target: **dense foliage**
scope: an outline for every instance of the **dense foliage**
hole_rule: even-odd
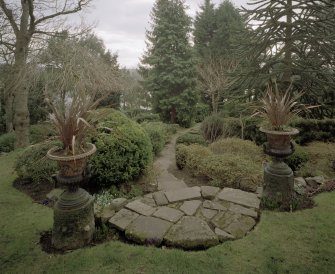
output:
[[[46,141],[41,143],[29,146],[25,149],[18,156],[15,165],[15,170],[20,178],[31,179],[35,183],[42,183],[47,181],[52,182],[52,176],[57,170],[57,162],[50,160],[46,157],[47,151],[53,147],[61,145],[58,141]]]
[[[147,51],[142,61],[142,73],[144,77],[144,82],[145,88],[152,94],[152,105],[155,112],[159,113],[163,121],[173,123],[177,123],[183,126],[189,127],[192,123],[197,97],[195,91],[195,70],[191,47],[189,41],[189,37],[191,21],[190,17],[186,15],[184,2],[181,0],[157,0],[154,5],[151,15],[151,30],[147,32]]]
[[[142,127],[120,112],[114,110],[101,120],[100,125],[102,127],[101,132],[97,133],[92,139],[92,142],[97,146],[97,151],[90,159],[95,175],[95,179],[100,185],[107,186],[123,183],[131,180],[137,178],[152,161],[152,146],[149,137]]]
[[[186,145],[195,144],[206,145],[207,143],[203,136],[198,133],[193,133],[189,132],[184,134],[183,134],[178,137],[176,141],[176,144],[182,144]]]
[[[251,142],[235,138],[227,138],[211,144],[208,148],[197,144],[195,144],[188,146],[180,144],[176,147],[176,161],[177,167],[181,169],[186,168],[195,176],[204,176],[210,179],[213,184],[222,187],[228,186],[249,191],[255,191],[257,186],[262,183],[262,167],[263,155],[261,149]],[[254,155],[251,159],[250,155]]]
[[[157,155],[159,154],[168,140],[168,133],[167,126],[161,122],[145,122],[141,124],[142,128],[146,131],[150,139],[152,146],[154,154]]]
[[[334,62],[334,37],[333,32],[335,25],[335,2],[330,0],[319,1],[291,0],[283,1],[261,0],[250,0],[250,4],[244,11],[251,29],[250,43],[242,44],[240,55],[242,60],[247,60],[251,62],[244,62],[244,71],[241,75],[242,82],[238,83],[243,89],[254,90],[256,96],[264,89],[264,85],[274,79],[282,86],[287,87],[289,82],[293,81],[293,92],[304,91],[303,102],[313,105],[322,104],[319,108],[313,109],[313,113],[319,118],[334,116],[334,99],[335,75],[333,70]]]

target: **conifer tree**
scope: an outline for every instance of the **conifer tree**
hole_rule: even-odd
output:
[[[189,36],[191,23],[191,19],[185,12],[185,5],[183,0],[157,0],[154,5],[151,15],[151,30],[147,32],[147,51],[142,61],[142,71],[147,70],[143,75],[145,88],[151,93],[153,109],[160,114],[161,118],[165,121],[173,123],[178,123],[183,126],[190,126],[192,119],[197,98],[195,91],[195,70],[191,47],[189,41]]]
[[[266,83],[275,79],[283,88],[293,81],[294,91],[302,90],[306,93],[303,98],[306,103],[315,104],[321,104],[322,106],[313,110],[321,118],[325,116],[334,116],[334,101],[335,79],[333,68],[333,61],[335,40],[334,33],[335,24],[334,9],[335,1],[323,0],[316,1],[294,0],[273,1],[269,0],[250,0],[250,9],[243,8],[249,24],[253,30],[250,43],[242,47],[240,56],[245,59],[250,59],[250,67],[246,67],[243,78],[243,88],[261,90]]]
[[[196,52],[198,58],[203,59],[209,59],[212,54],[212,48],[213,38],[217,29],[216,23],[215,10],[214,4],[209,0],[205,0],[204,4],[200,7],[200,11],[196,13],[194,24],[194,33],[193,31],[194,39],[194,48]]]

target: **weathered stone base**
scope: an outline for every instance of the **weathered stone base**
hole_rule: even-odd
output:
[[[54,223],[52,235],[52,245],[56,248],[66,250],[79,248],[87,244],[92,240],[95,227],[93,204],[93,197],[83,189],[80,188],[74,192],[65,191],[60,197],[54,207]]]
[[[289,207],[291,203],[294,191],[294,177],[293,172],[287,164],[280,160],[273,160],[273,162],[267,164],[264,170],[264,188],[262,198],[262,203],[264,207],[269,208]]]

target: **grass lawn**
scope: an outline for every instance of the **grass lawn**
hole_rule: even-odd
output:
[[[52,210],[39,204],[33,203],[29,197],[13,188],[12,183],[15,178],[12,168],[15,153],[0,157],[0,273],[128,273],[266,273],[335,273],[335,192],[320,194],[315,199],[317,204],[315,208],[294,213],[285,213],[263,212],[260,223],[248,236],[240,240],[225,243],[205,251],[191,252],[169,249],[160,249],[148,247],[128,245],[120,242],[110,242],[93,247],[70,252],[64,255],[52,255],[42,252],[39,243],[40,232],[51,229],[52,225]]]

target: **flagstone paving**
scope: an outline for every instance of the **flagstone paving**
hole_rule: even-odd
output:
[[[185,187],[178,190],[162,191],[127,201],[111,201],[110,211],[103,209],[112,215],[108,222],[108,224],[124,233],[126,238],[137,243],[158,246],[162,245],[187,249],[192,249],[207,248],[228,240],[233,240],[241,238],[248,234],[253,228],[259,218],[259,198],[257,194],[229,188],[222,189],[209,187]]]

